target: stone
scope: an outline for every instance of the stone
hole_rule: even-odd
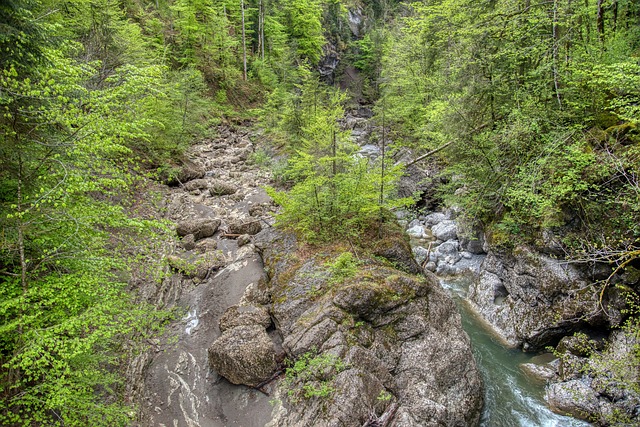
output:
[[[459,245],[458,241],[454,240],[449,240],[436,247],[434,251],[437,259],[443,260],[447,257],[451,257],[456,258],[460,256],[458,251]]]
[[[236,220],[229,223],[227,227],[227,233],[231,234],[244,235],[255,235],[259,233],[262,229],[262,225],[260,220],[256,219],[250,219],[248,220]]]
[[[483,317],[512,345],[526,347],[528,351],[535,351],[558,342],[563,336],[570,335],[589,324],[597,327],[606,322],[598,301],[598,293],[589,289],[589,280],[576,265],[539,253],[524,245],[507,252],[489,252],[483,262],[481,274],[472,283],[469,289],[469,299]]]
[[[195,244],[195,238],[193,234],[187,234],[182,238],[181,243],[182,247],[186,250],[191,250],[195,249],[196,245]]]
[[[249,234],[243,234],[237,238],[237,243],[238,247],[242,247],[250,243],[251,242],[251,238]]]
[[[444,213],[438,212],[434,212],[429,214],[424,217],[424,223],[429,226],[433,227],[433,226],[442,222],[448,219],[448,218]]]
[[[532,378],[540,382],[546,382],[553,379],[557,378],[556,370],[548,365],[541,365],[534,363],[525,363],[520,365],[520,369],[527,375]]]
[[[411,227],[406,231],[409,236],[416,238],[423,238],[425,235],[424,228],[422,225],[418,224]]]
[[[220,219],[197,219],[184,221],[179,223],[176,228],[177,234],[182,237],[191,234],[193,235],[195,241],[214,235],[221,223]]]
[[[250,325],[248,326],[239,326],[226,330],[211,346],[208,351],[210,367],[233,384],[242,384],[250,386],[255,386],[271,377],[277,368],[275,346],[262,325]]]
[[[446,220],[439,223],[432,227],[432,232],[435,237],[440,240],[444,241],[453,240],[457,239],[457,227],[455,222],[451,220]]]
[[[271,318],[267,310],[262,307],[254,305],[234,305],[227,309],[220,319],[219,323],[220,331],[223,333],[236,327],[257,325],[266,329],[271,323]]]
[[[204,253],[217,250],[218,245],[218,241],[212,238],[206,238],[202,240],[201,240],[196,243],[195,248],[198,252],[203,253]]]
[[[419,246],[415,246],[412,248],[412,252],[414,256],[414,257],[419,264],[422,265],[426,259],[427,256],[430,255],[429,251],[423,247]]]
[[[185,190],[190,191],[200,190],[208,188],[208,181],[205,179],[195,179],[184,184],[184,188]]]
[[[431,261],[426,264],[425,269],[431,272],[435,272],[437,268],[437,266],[435,262]]]
[[[580,380],[572,380],[570,381],[552,384],[547,389],[545,398],[548,403],[551,410],[559,414],[568,415],[585,420],[589,420],[599,415],[599,404],[597,396],[594,391],[584,382]]]
[[[564,353],[568,352],[576,356],[583,357],[588,357],[592,350],[591,346],[587,343],[585,339],[580,337],[574,336],[564,336],[558,344],[557,349],[560,353]]]
[[[381,240],[374,245],[373,252],[375,255],[383,257],[396,265],[400,270],[414,274],[418,274],[422,271],[414,258],[412,252],[408,239],[403,236],[394,235]]]
[[[360,155],[373,159],[377,158],[380,154],[380,148],[374,145],[370,144],[365,144],[367,145],[362,146],[359,152]]]
[[[211,181],[211,184],[209,189],[211,196],[218,196],[231,195],[236,193],[238,189],[235,185],[228,182],[216,179]]]
[[[165,173],[163,180],[167,185],[172,186],[177,186],[188,182],[195,179],[200,179],[205,176],[205,172],[204,168],[190,160],[184,160],[183,164],[177,171]]]

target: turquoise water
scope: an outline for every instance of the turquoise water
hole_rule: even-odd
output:
[[[485,388],[485,406],[481,426],[488,427],[512,427],[516,426],[527,427],[580,427],[591,425],[582,421],[556,414],[549,410],[544,400],[544,384],[536,381],[525,375],[520,369],[519,364],[530,362],[535,355],[504,347],[467,306],[463,300],[469,285],[463,280],[441,280],[442,286],[450,291],[455,299],[462,317],[463,327],[471,339],[475,358],[484,380]]]

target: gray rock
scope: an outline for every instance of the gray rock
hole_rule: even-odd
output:
[[[460,241],[460,245],[462,249],[473,254],[482,254],[486,253],[484,246],[484,233],[481,228],[472,224],[462,217],[457,220],[458,232],[458,236]]]
[[[220,269],[226,264],[226,260],[220,251],[215,251],[197,255],[191,254],[184,254],[181,256],[171,255],[167,256],[167,261],[171,268],[189,278],[195,278],[203,280],[213,271]]]
[[[217,230],[221,222],[219,219],[195,219],[181,222],[177,225],[176,230],[177,234],[182,237],[192,234],[195,240],[199,240],[208,237],[213,236]]]
[[[438,212],[434,212],[429,214],[424,217],[424,223],[429,226],[433,227],[433,226],[442,222],[448,219],[448,218],[444,213]]]
[[[563,337],[558,344],[557,349],[560,353],[564,353],[568,352],[576,356],[583,357],[588,357],[592,350],[591,345],[587,343],[585,339],[572,335]]]
[[[520,365],[521,370],[530,377],[538,381],[542,382],[546,382],[557,378],[556,370],[548,365],[541,365],[534,363],[525,363]]]
[[[319,380],[328,381],[334,391],[327,398],[313,397],[290,402],[288,389],[279,388],[278,396],[285,404],[276,410],[270,426],[359,426],[365,424],[372,412],[378,417],[392,405],[397,405],[398,413],[412,419],[415,426],[438,425],[477,425],[482,405],[482,383],[471,352],[468,338],[461,328],[460,318],[450,297],[440,287],[435,276],[429,273],[424,277],[409,275],[371,260],[364,261],[357,276],[346,280],[338,286],[330,282],[332,276],[326,272],[327,256],[309,254],[299,257],[295,240],[268,228],[255,237],[271,276],[269,291],[272,296],[271,314],[283,338],[283,346],[292,358],[319,353],[318,357],[335,356],[343,363],[342,371],[329,367],[316,377],[306,381],[309,388],[317,387]],[[394,247],[396,259],[411,257],[410,249],[404,240],[392,235],[385,238],[383,242],[371,242],[377,251]],[[378,397],[382,395],[390,396],[388,403]],[[304,386],[295,381],[294,390]]]
[[[598,302],[597,292],[581,292],[577,290],[587,289],[589,282],[576,265],[558,260],[536,252],[526,247],[520,247],[509,253],[489,253],[483,263],[483,272],[471,285],[469,291],[469,299],[484,318],[512,345],[521,345],[530,350],[540,349],[581,328],[587,323],[598,325],[603,323],[603,314]]]
[[[422,265],[426,259],[428,255],[430,255],[429,251],[423,247],[419,246],[415,246],[412,248],[412,252],[414,257],[419,264]]]
[[[420,219],[414,219],[408,224],[408,228],[411,228],[417,226],[422,226],[423,224]]]
[[[238,188],[234,185],[228,182],[220,180],[212,180],[209,191],[212,196],[218,196],[231,195],[237,192]]]
[[[455,258],[459,256],[458,248],[459,250],[459,244],[457,240],[450,240],[443,243],[437,247],[434,251],[438,260],[444,260],[448,256]]]
[[[259,233],[262,229],[262,225],[260,220],[256,219],[250,219],[248,220],[236,220],[229,223],[227,227],[227,231],[229,234],[246,235],[254,235]]]
[[[184,184],[184,188],[185,190],[190,191],[200,190],[208,188],[208,181],[205,179],[195,179]]]
[[[250,243],[251,242],[251,238],[250,235],[246,234],[243,234],[237,238],[237,241],[238,247],[241,247],[246,245]]]
[[[271,323],[271,319],[269,314],[266,309],[255,305],[235,305],[227,309],[220,319],[219,323],[220,331],[223,333],[233,328],[241,326],[250,326],[255,325],[260,326],[265,330]]]
[[[183,165],[178,171],[163,177],[163,181],[170,186],[176,186],[187,182],[195,179],[199,179],[205,177],[205,170],[199,165],[190,160],[185,160]]]
[[[218,248],[218,241],[213,238],[206,238],[202,240],[201,240],[196,243],[195,248],[198,252],[203,253],[214,251]]]
[[[212,344],[208,351],[211,368],[234,384],[243,384],[251,386],[257,385],[270,377],[277,368],[274,345],[262,325],[251,325],[249,326],[239,326],[229,329]]]
[[[362,146],[359,152],[362,156],[374,159],[380,155],[380,148],[376,146],[371,144],[367,144],[367,145]]]
[[[392,237],[391,236],[376,243],[373,252],[376,255],[384,258],[395,264],[401,270],[414,274],[418,274],[422,271],[413,256],[410,245],[406,236],[401,236],[397,235]]]
[[[599,414],[599,401],[594,391],[584,382],[580,380],[573,380],[565,382],[552,384],[547,388],[545,398],[548,403],[551,410],[560,414],[567,415],[567,414],[579,419],[590,420]]]
[[[457,227],[455,222],[451,220],[446,220],[439,223],[432,227],[432,232],[435,237],[440,240],[444,241],[453,240],[457,239]]]
[[[361,27],[364,21],[364,17],[362,11],[359,7],[354,8],[350,8],[347,10],[348,14],[348,24],[350,29],[352,33],[355,37],[360,37]]]
[[[195,249],[196,245],[195,244],[195,238],[193,234],[187,234],[182,238],[181,243],[182,247],[186,250],[191,250]]]
[[[422,225],[418,224],[411,227],[406,231],[409,236],[416,238],[422,238],[425,236],[424,229]]]
[[[437,268],[437,266],[435,262],[431,261],[426,264],[425,269],[431,272],[435,272]]]

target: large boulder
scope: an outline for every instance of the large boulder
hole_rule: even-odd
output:
[[[457,239],[457,227],[456,223],[452,220],[445,220],[433,226],[431,230],[433,235],[439,240],[445,241]]]
[[[219,328],[222,335],[211,345],[208,351],[211,368],[234,384],[243,384],[251,386],[255,386],[271,377],[277,368],[276,357],[276,349],[272,340],[266,330],[271,324],[271,317],[265,308],[246,301],[228,308],[221,317],[219,321]],[[245,294],[251,295],[253,291],[246,291]]]
[[[252,325],[242,325],[226,330],[211,346],[208,351],[211,368],[234,384],[243,384],[251,386],[255,386],[272,376],[277,367],[276,360],[276,352],[272,341],[262,325],[256,324]]]
[[[403,271],[414,274],[418,274],[421,273],[421,269],[414,258],[409,241],[406,235],[398,233],[388,235],[373,244],[373,251],[374,255],[379,256],[386,259]]]
[[[194,219],[181,222],[177,225],[176,230],[177,234],[182,237],[192,234],[195,240],[199,240],[214,235],[221,223],[220,219],[212,219],[202,218],[200,219]]]
[[[223,333],[234,328],[242,326],[252,326],[256,325],[266,328],[271,324],[271,319],[269,314],[265,308],[253,305],[237,305],[228,308],[220,319],[219,323],[220,331]]]
[[[208,188],[208,181],[205,179],[195,179],[193,180],[188,182],[184,184],[184,189],[188,191],[193,191],[200,190]]]
[[[233,184],[229,182],[221,180],[216,179],[211,181],[209,191],[212,196],[220,196],[231,195],[237,192],[238,188]]]
[[[566,415],[570,415],[576,418],[587,420],[592,419],[593,415],[598,413],[600,405],[596,393],[583,380],[573,380],[565,382],[552,384],[547,388],[546,399],[551,409],[555,412]]]
[[[187,183],[192,180],[204,178],[205,174],[205,169],[201,166],[190,160],[184,160],[182,166],[175,170],[172,170],[163,174],[162,179],[168,186],[176,186]]]
[[[637,368],[637,351],[640,341],[635,330],[623,330],[615,330],[609,338],[608,346],[601,350],[601,340],[588,340],[585,335],[573,337],[560,343],[556,350],[560,355],[560,361],[556,373],[547,389],[545,397],[551,409],[558,413],[567,414],[590,421],[603,426],[614,424],[618,425],[640,425],[640,396],[637,385],[640,381],[640,374]],[[584,352],[585,348],[590,348],[590,352]]]
[[[229,234],[244,235],[254,235],[258,233],[262,230],[262,226],[260,220],[255,218],[251,218],[247,220],[236,220],[229,223],[227,227],[227,231]]]

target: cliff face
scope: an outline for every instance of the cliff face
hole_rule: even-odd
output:
[[[558,260],[525,247],[521,247],[509,253],[499,253],[490,251],[482,266],[480,275],[474,281],[469,292],[469,299],[477,310],[496,328],[510,345],[521,346],[526,350],[538,350],[557,343],[560,338],[589,326],[607,325],[607,321],[599,305],[599,295],[586,275],[575,265],[562,260]]]

